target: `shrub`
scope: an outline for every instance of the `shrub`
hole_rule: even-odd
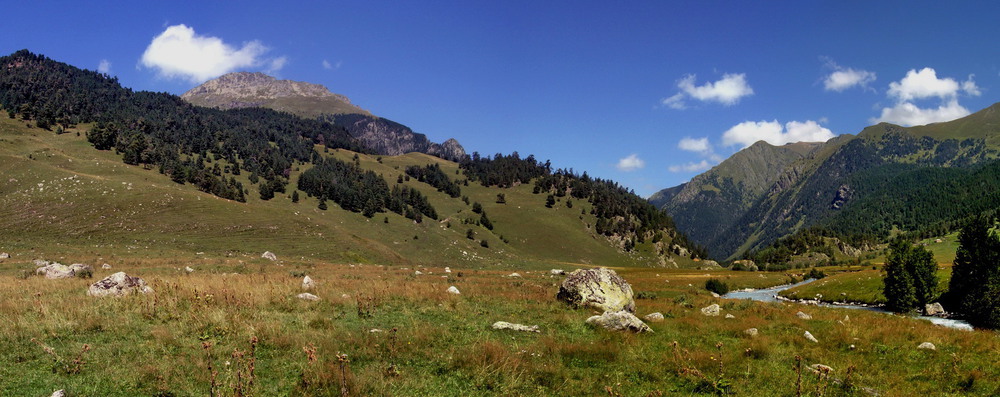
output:
[[[640,291],[635,294],[634,298],[637,299],[647,299],[651,300],[657,298],[657,294],[655,292],[641,291]]]
[[[718,294],[723,295],[729,292],[729,286],[720,280],[716,278],[712,278],[707,280],[705,284],[705,288],[710,291]]]
[[[821,279],[825,277],[826,277],[826,275],[823,271],[813,268],[805,275],[806,280],[810,278],[814,279]]]

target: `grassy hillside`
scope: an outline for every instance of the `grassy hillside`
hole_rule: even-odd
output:
[[[249,188],[248,203],[238,203],[200,192],[190,185],[179,185],[152,169],[122,164],[119,156],[110,151],[95,151],[81,133],[88,125],[61,135],[35,128],[25,128],[25,122],[0,117],[0,170],[6,179],[0,191],[0,249],[43,258],[66,255],[207,258],[255,258],[268,249],[285,261],[396,264],[442,264],[514,267],[545,267],[557,262],[615,266],[659,266],[649,242],[628,255],[586,227],[595,223],[592,215],[580,213],[585,201],[569,209],[562,202],[550,209],[544,207],[545,195],[533,195],[529,185],[508,189],[486,188],[471,183],[462,193],[482,205],[496,225],[492,232],[479,226],[462,224],[464,219],[479,219],[467,204],[414,180],[403,182],[428,196],[440,215],[440,223],[429,219],[419,224],[394,213],[383,213],[371,218],[338,209],[332,202],[325,212],[317,208],[318,201],[300,192],[300,202],[292,203],[290,198],[297,176],[310,165],[298,162],[291,173],[288,193],[267,201],[260,200],[246,173],[235,177]],[[420,154],[378,158],[361,154],[358,159],[363,168],[376,171],[392,184],[408,165],[423,165],[437,162],[456,179],[457,164]],[[354,152],[333,150],[328,155],[353,162]],[[501,192],[506,194],[507,204],[496,204],[496,195]],[[475,235],[474,241],[465,237],[470,228]],[[686,258],[675,259],[681,265],[690,265]],[[480,246],[484,239],[490,248]]]

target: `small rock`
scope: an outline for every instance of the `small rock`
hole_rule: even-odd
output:
[[[847,315],[846,314],[843,320],[844,323],[845,321],[845,323],[850,321],[850,317]]]
[[[812,316],[801,311],[800,311],[796,313],[796,315],[797,317],[804,320],[811,320],[812,318]]]
[[[925,305],[925,311],[926,315],[930,316],[941,315],[946,313],[943,307],[938,301],[934,303],[928,304]]]
[[[560,276],[564,275],[567,273],[562,269],[551,269],[550,272],[551,275]]]
[[[10,254],[5,252],[1,253],[0,254],[0,259],[6,259],[10,258]]]
[[[454,286],[450,286],[447,290],[447,292],[451,294],[458,295],[460,294],[460,291]]]
[[[186,266],[185,268],[185,272],[189,274],[194,272],[195,270],[189,266]]]
[[[810,365],[808,368],[813,371],[813,372],[818,374],[821,373],[829,374],[833,372],[833,368],[823,364],[817,364]]]
[[[310,276],[307,275],[303,277],[301,288],[306,291],[314,289],[316,287],[316,283],[315,282]]]
[[[759,332],[757,328],[749,328],[744,331],[744,334],[749,336],[752,337],[757,337],[759,334]]]
[[[501,321],[498,321],[491,325],[493,329],[502,330],[511,330],[527,332],[540,332],[538,325],[529,326]]]
[[[36,267],[43,267],[49,265],[51,262],[45,260],[39,259],[37,259],[33,261],[33,263]]]
[[[106,263],[104,264],[103,264],[101,268],[105,270],[108,270],[112,268],[112,266]]]
[[[933,344],[929,342],[922,342],[918,347],[918,349],[935,350],[936,350],[936,346]]]
[[[301,293],[296,296],[299,299],[311,301],[319,301],[320,299],[319,297],[310,293]]]
[[[814,342],[814,343],[818,343],[818,341],[809,331],[805,331],[803,336],[808,340]]]
[[[417,269],[414,273],[414,275],[423,275],[424,273],[418,270]]]
[[[512,278],[520,278],[522,277],[520,273],[514,272],[507,276],[509,277]]]
[[[267,251],[262,254],[262,258],[268,259],[272,261],[277,261],[277,258],[275,254],[269,251]]]
[[[643,318],[647,321],[652,322],[660,322],[664,321],[664,316],[662,313],[658,312],[653,313],[648,314]]]
[[[60,389],[52,393],[50,397],[65,397],[66,395],[64,390]]]
[[[341,297],[343,299],[350,299],[350,295],[349,295],[345,293],[346,294],[342,294]]]
[[[376,328],[374,328],[369,330],[369,333],[382,333],[383,331],[383,330]]]
[[[718,293],[714,292],[711,292],[711,295],[715,298],[719,298],[721,297]]]
[[[736,317],[734,315],[730,314],[727,313],[724,317],[727,319],[735,319]]]
[[[627,311],[623,310],[616,312],[606,312],[599,316],[593,316],[587,319],[586,323],[591,325],[600,326],[606,329],[617,331],[629,331],[637,333],[646,332],[653,332],[651,328],[631,313]]]
[[[450,273],[452,272],[450,268],[449,267],[445,267],[444,270],[445,273]]]
[[[145,294],[154,292],[152,288],[146,285],[145,281],[138,277],[130,276],[123,272],[118,272],[107,277],[91,285],[87,291],[87,295],[99,297],[108,296],[122,296],[130,294],[139,293]]]
[[[705,307],[701,309],[701,313],[706,316],[719,316],[720,314],[721,309],[719,305],[717,304],[712,304],[712,305]]]

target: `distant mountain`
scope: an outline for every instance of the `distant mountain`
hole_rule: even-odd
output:
[[[430,154],[447,159],[458,160],[465,157],[464,148],[453,138],[442,144],[433,143],[423,134],[416,133],[404,125],[377,116],[351,103],[346,96],[335,94],[322,85],[288,80],[280,80],[262,73],[236,72],[227,74],[206,82],[184,93],[181,98],[195,105],[225,109],[252,107],[264,107],[291,113],[301,117],[319,119],[338,125],[346,129],[356,138],[379,154],[388,155],[399,155],[411,152],[418,152]]]
[[[867,127],[857,135],[843,135],[821,144],[797,144],[778,147],[760,143],[743,150],[713,169],[694,178],[686,184],[661,191],[650,199],[674,217],[679,230],[689,235],[694,242],[709,247],[710,255],[719,258],[736,258],[746,252],[761,249],[781,238],[813,226],[827,230],[836,235],[883,240],[894,230],[914,232],[949,229],[962,218],[1000,207],[1000,193],[993,189],[1000,181],[1000,104],[955,121],[908,128],[885,123]]]

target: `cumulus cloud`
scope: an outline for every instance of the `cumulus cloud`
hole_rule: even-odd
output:
[[[102,59],[99,63],[97,70],[99,72],[105,74],[110,74],[111,70],[111,62],[106,59]]]
[[[688,75],[678,81],[677,86],[681,91],[671,97],[662,99],[660,104],[676,109],[686,109],[685,100],[689,98],[705,102],[716,102],[728,106],[736,104],[742,98],[753,94],[753,90],[748,83],[744,73],[738,74],[725,74],[722,79],[714,82],[707,82],[701,85],[696,85],[696,78],[694,74]]]
[[[643,168],[645,167],[645,162],[636,155],[638,154],[632,154],[628,156],[619,160],[618,165],[617,163],[616,168],[622,171],[628,172]]]
[[[689,151],[699,153],[711,153],[712,148],[707,137],[700,138],[696,139],[696,138],[685,137],[679,141],[678,146],[681,150]]]
[[[876,80],[876,73],[864,70],[849,68],[844,68],[834,65],[837,70],[828,75],[824,81],[824,90],[840,92],[852,87],[859,86],[863,88]]]
[[[783,125],[776,120],[771,121],[746,121],[730,128],[723,135],[723,144],[727,146],[739,145],[743,147],[747,147],[758,141],[762,140],[774,145],[782,145],[795,142],[824,142],[834,137],[832,131],[822,126],[816,121],[808,120],[803,122],[791,121]]]
[[[282,57],[275,58],[270,61],[266,70],[265,71],[266,73],[271,74],[277,73],[279,71],[286,65],[288,61],[287,57],[282,56]]]
[[[333,69],[333,65],[327,60],[323,60],[322,63],[321,62],[323,68],[327,70],[331,70]]]
[[[924,125],[936,122],[955,120],[970,114],[969,110],[959,104],[957,99],[953,98],[935,108],[922,108],[910,102],[905,102],[899,103],[890,108],[883,108],[879,117],[871,120],[873,123],[882,122],[887,122],[905,126]]]
[[[912,69],[899,81],[890,83],[887,93],[888,97],[896,101],[895,106],[883,108],[879,117],[871,118],[872,123],[887,122],[905,126],[920,125],[953,120],[967,115],[971,113],[968,109],[960,105],[958,101],[959,94],[963,93],[970,96],[980,96],[982,92],[974,80],[974,75],[969,75],[967,79],[961,83],[950,77],[939,78],[933,68],[926,67],[920,70]],[[940,99],[937,107],[921,107],[915,103],[917,100]]]
[[[262,59],[263,54],[269,50],[260,42],[255,40],[245,43],[238,48],[223,42],[220,38],[195,34],[194,29],[183,24],[168,27],[151,41],[140,59],[141,66],[156,69],[161,76],[168,78],[181,78],[197,83],[202,82],[240,68],[256,67],[264,64],[271,73],[281,68],[287,60],[283,57],[269,60]]]
[[[669,166],[668,169],[669,171],[674,173],[685,172],[700,172],[705,171],[711,168],[714,165],[708,161],[703,159],[699,162],[690,162],[686,164]]]

